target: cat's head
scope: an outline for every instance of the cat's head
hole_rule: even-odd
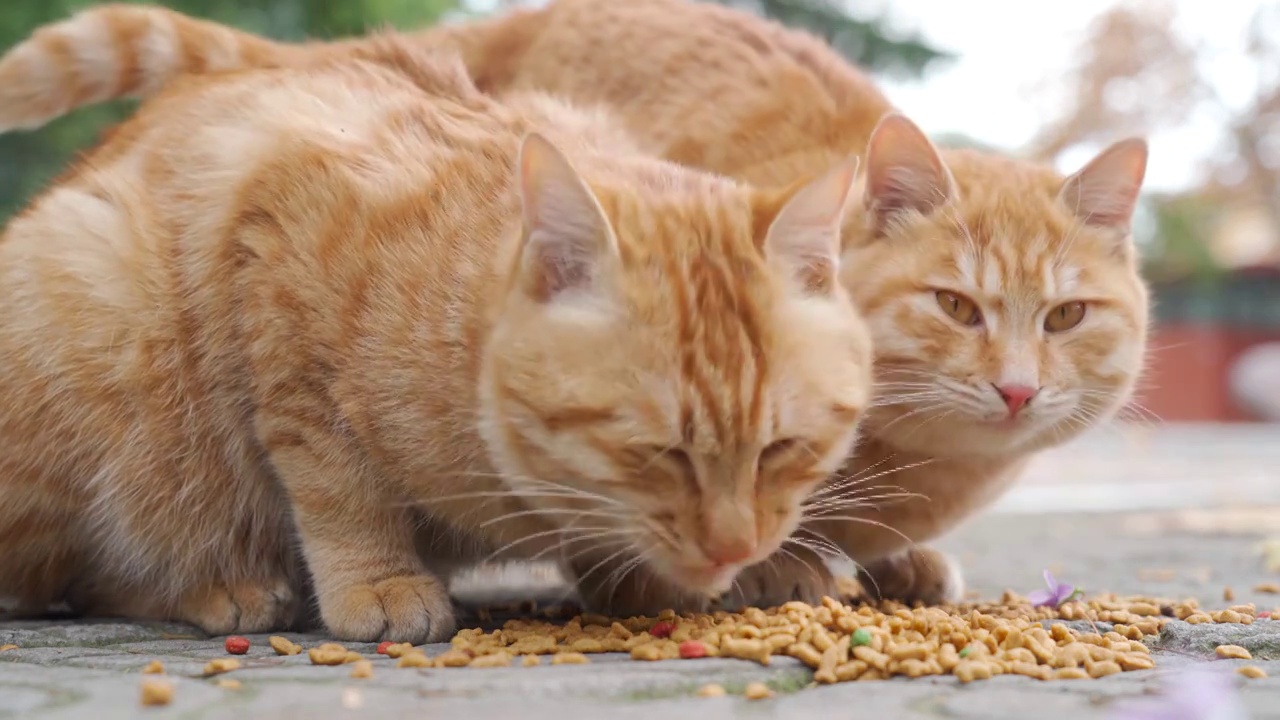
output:
[[[1138,269],[1129,226],[1145,172],[1148,150],[1143,140],[1125,140],[1112,145],[1066,179],[1041,166],[968,150],[939,153],[915,124],[896,114],[881,121],[870,142],[858,190],[863,212],[852,212],[846,223],[843,279],[871,327],[876,351],[877,400],[863,430],[901,448],[942,456],[958,454],[1006,455],[1061,442],[1113,414],[1129,400],[1144,361],[1149,299]]]
[[[852,159],[818,178],[782,192],[765,192],[654,160],[607,166],[593,160],[582,176],[551,143],[535,133],[522,145],[518,180],[523,202],[523,235],[485,353],[481,387],[482,431],[497,468],[549,525],[563,528],[564,556],[589,553],[604,560],[597,571],[606,574],[641,556],[660,575],[687,592],[722,593],[740,569],[768,557],[797,526],[802,500],[843,462],[852,445],[860,416],[871,400],[871,357],[868,332],[838,280],[839,228],[857,164]]]

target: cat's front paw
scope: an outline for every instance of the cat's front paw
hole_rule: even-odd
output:
[[[861,570],[858,578],[865,592],[875,598],[898,600],[905,603],[921,602],[927,605],[945,604],[959,602],[964,592],[963,576],[959,565],[954,559],[939,551],[926,547],[915,547],[902,553],[870,563]]]
[[[260,583],[247,582],[231,586],[217,585],[191,590],[179,602],[172,618],[192,624],[211,635],[223,635],[235,633],[255,633],[286,629],[296,624],[300,603],[294,590],[285,579]]]
[[[455,631],[454,611],[445,585],[432,574],[393,577],[369,584],[353,584],[330,589],[319,596],[321,616],[329,631],[342,640],[368,642],[384,640],[417,644],[444,641]]]
[[[839,597],[835,579],[825,561],[818,555],[803,548],[788,548],[787,552],[779,551],[763,562],[743,570],[736,579],[734,589],[719,602],[723,607],[734,609],[745,607],[775,607],[793,600],[817,605],[823,596]]]

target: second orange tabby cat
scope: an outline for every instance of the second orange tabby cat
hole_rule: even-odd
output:
[[[844,460],[870,393],[868,334],[837,278],[839,227],[855,168],[851,161],[785,191],[764,191],[645,157],[603,113],[581,112],[538,94],[497,103],[472,88],[460,63],[417,56],[384,38],[368,49],[382,64],[344,61],[300,71],[261,71],[187,80],[146,104],[106,142],[10,223],[0,244],[0,438],[0,592],[36,609],[61,600],[87,612],[185,620],[213,633],[265,631],[290,625],[301,613],[304,563],[326,626],[345,639],[440,640],[453,631],[452,612],[438,573],[414,548],[415,527],[425,516],[503,556],[585,558],[614,578],[637,565],[694,596],[721,593],[743,569],[769,557],[794,530],[805,498]]]
[[[1072,177],[990,153],[936,149],[909,120],[889,113],[891,105],[867,78],[815,38],[719,5],[681,0],[555,0],[545,9],[516,12],[492,20],[422,31],[418,43],[459,46],[477,83],[494,92],[537,87],[580,101],[604,103],[618,113],[647,151],[757,183],[782,185],[815,172],[851,151],[865,156],[854,200],[865,212],[853,213],[844,231],[844,283],[872,324],[877,354],[878,407],[867,423],[870,437],[829,488],[808,524],[816,544],[831,543],[867,567],[882,592],[931,600],[956,597],[959,576],[944,558],[915,544],[936,537],[993,500],[1014,480],[1029,455],[1107,419],[1128,401],[1143,364],[1148,303],[1128,231],[1146,167],[1146,144],[1134,139],[1112,145]],[[291,47],[162,10],[120,6],[100,8],[40,31],[0,62],[0,127],[28,126],[88,101],[151,90],[176,73],[232,67],[300,64],[361,48],[361,39]]]

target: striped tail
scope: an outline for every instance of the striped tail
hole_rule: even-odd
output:
[[[122,97],[145,97],[157,91],[174,77],[184,73],[285,66],[304,61],[308,47],[278,43],[212,22],[199,20],[156,6],[108,4],[81,11],[68,19],[41,28],[0,57],[0,132],[37,128],[80,107]]]

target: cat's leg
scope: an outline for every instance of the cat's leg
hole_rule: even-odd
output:
[[[839,595],[835,578],[825,560],[809,548],[788,544],[763,562],[743,570],[735,580],[734,587],[720,603],[728,609],[750,606],[757,607],[774,607],[794,600],[816,605],[824,595],[835,598]]]
[[[274,580],[248,581],[229,585],[218,583],[189,588],[176,602],[163,601],[139,588],[109,590],[99,587],[85,597],[75,593],[68,599],[73,609],[86,615],[174,621],[192,624],[211,636],[238,633],[256,633],[292,629],[298,625],[303,605],[291,581],[282,577]]]
[[[307,426],[288,415],[263,413],[259,417],[261,432],[272,462],[290,494],[306,560],[312,577],[322,619],[327,629],[341,639],[357,641],[390,640],[417,643],[445,640],[454,630],[454,613],[445,583],[425,568],[415,549],[415,524],[413,513],[380,489],[382,483],[353,442],[327,428],[321,430]]]
[[[858,578],[866,593],[872,597],[898,600],[907,603],[918,601],[928,605],[944,604],[958,602],[964,593],[964,584],[960,566],[954,559],[939,551],[925,546],[917,546],[870,563],[860,569]]]

